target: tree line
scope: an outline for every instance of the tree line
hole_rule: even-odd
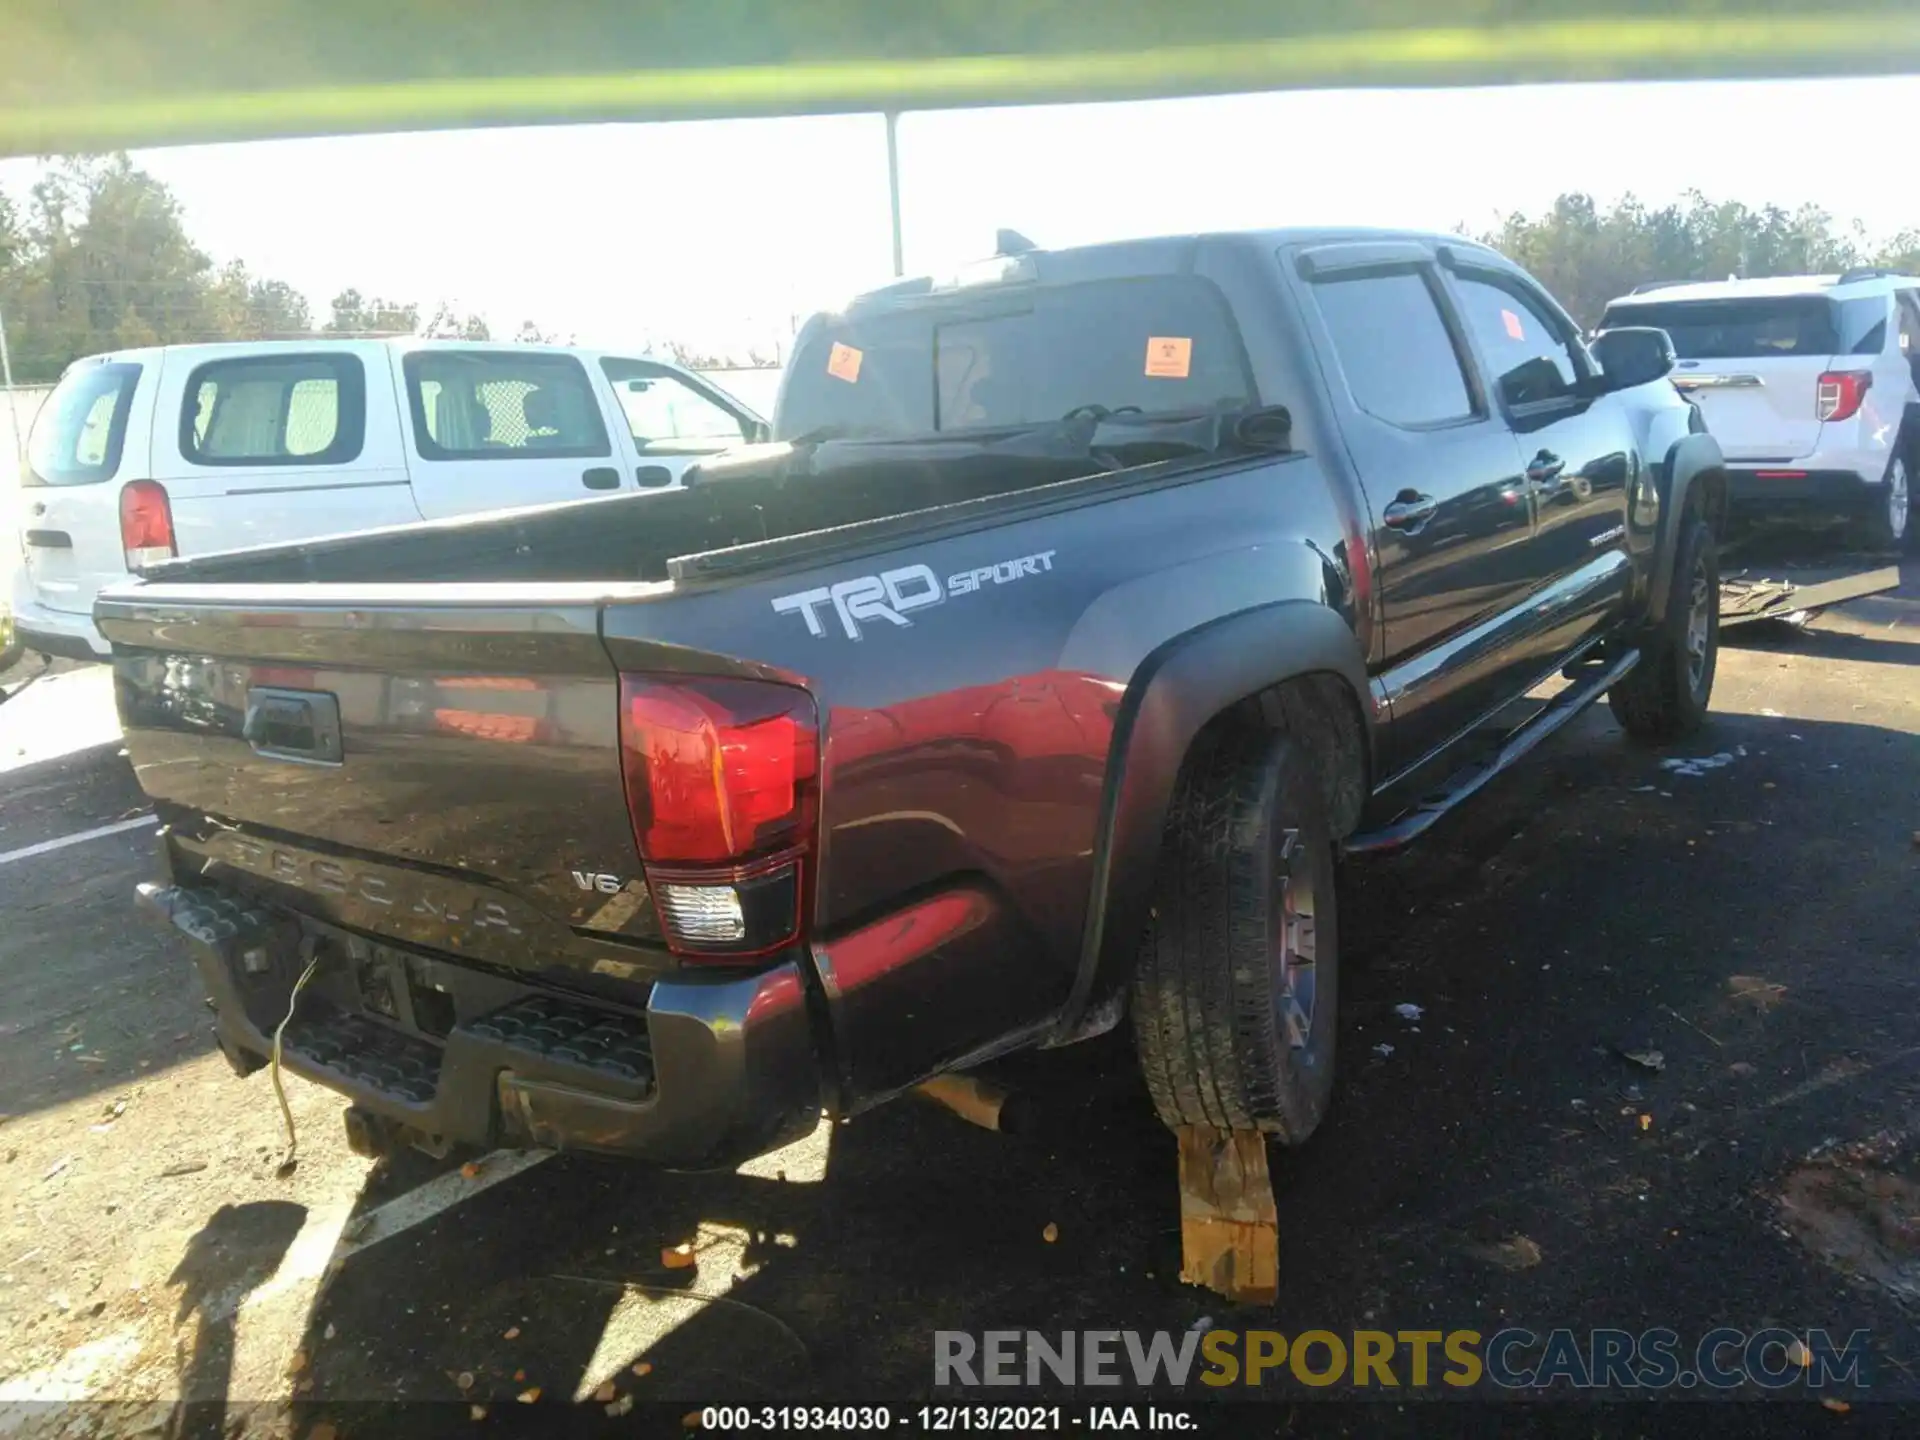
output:
[[[346,288],[332,299],[324,318],[314,316],[308,298],[283,281],[256,274],[241,259],[218,264],[189,236],[178,200],[166,185],[121,155],[65,161],[48,169],[21,204],[0,193],[0,323],[4,321],[16,382],[50,381],[78,356],[147,344],[343,335],[403,334],[481,340],[492,338],[486,319],[443,303],[431,307]],[[1604,206],[1587,193],[1564,193],[1541,215],[1512,212],[1479,237],[1526,267],[1585,325],[1596,324],[1607,301],[1645,282],[1842,271],[1865,263],[1920,271],[1920,229],[1911,228],[1875,243],[1858,224],[1843,225],[1819,207],[1750,206],[1691,192],[1667,205],[1650,206],[1630,195]],[[702,368],[723,368],[744,361],[672,340],[663,343],[666,356]],[[562,338],[526,321],[512,339],[550,343]],[[755,347],[743,363],[760,365],[778,357]]]
[[[1535,275],[1583,326],[1596,325],[1607,302],[1647,282],[1836,273],[1867,264],[1920,272],[1920,229],[1910,228],[1874,243],[1859,224],[1843,225],[1819,207],[1805,205],[1795,209],[1714,200],[1692,190],[1673,203],[1652,208],[1629,194],[1605,208],[1587,193],[1564,193],[1542,214],[1509,213],[1495,229],[1474,236],[1504,253]]]
[[[343,335],[407,334],[480,340],[492,338],[486,319],[443,303],[433,307],[345,290],[333,298],[318,326],[308,298],[284,281],[256,274],[240,259],[218,265],[188,234],[178,200],[164,183],[120,155],[63,161],[47,170],[21,203],[0,192],[0,323],[4,323],[15,381],[22,384],[54,380],[73,359],[92,353],[152,344]],[[514,337],[527,342],[556,339],[528,321]]]

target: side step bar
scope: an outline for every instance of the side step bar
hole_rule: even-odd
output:
[[[1396,849],[1419,837],[1450,811],[1534,749],[1539,743],[1570,721],[1634,668],[1641,658],[1640,650],[1630,649],[1610,663],[1598,662],[1568,677],[1575,681],[1548,702],[1536,716],[1511,734],[1491,758],[1470,765],[1455,773],[1442,789],[1383,828],[1350,836],[1342,847],[1347,854],[1364,854]]]

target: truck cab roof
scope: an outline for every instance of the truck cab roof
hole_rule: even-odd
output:
[[[1504,266],[1510,263],[1496,251],[1460,235],[1426,231],[1365,227],[1284,227],[1146,237],[1051,249],[1032,248],[994,255],[945,274],[926,274],[895,281],[855,297],[840,313],[849,320],[994,285],[1025,283],[1064,285],[1116,278],[1181,274],[1193,270],[1198,253],[1209,248],[1270,254],[1280,249],[1342,243],[1414,243],[1429,247],[1447,246],[1472,253],[1477,260]]]

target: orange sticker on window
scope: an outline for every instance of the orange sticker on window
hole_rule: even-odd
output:
[[[1515,312],[1502,308],[1501,315],[1505,330],[1509,337],[1517,341],[1524,341],[1526,337],[1521,319]]]
[[[857,383],[863,359],[863,352],[856,348],[836,341],[831,346],[826,367],[828,375],[849,383]]]
[[[1187,337],[1148,337],[1145,362],[1145,374],[1150,377],[1169,378],[1188,378],[1190,371],[1193,341]]]

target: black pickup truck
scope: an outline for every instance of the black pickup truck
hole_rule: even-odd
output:
[[[1716,660],[1716,534],[1727,500],[1720,450],[1671,383],[1665,334],[1619,329],[1587,346],[1554,300],[1499,254],[1451,235],[1300,229],[1156,239],[1044,252],[1020,244],[952,278],[895,283],[806,324],[782,387],[774,440],[701,465],[680,491],[531,509],[163,564],[99,600],[130,757],[162,820],[165,875],[143,897],[191,939],[234,1068],[259,1069],[283,1020],[285,1065],[344,1094],[365,1143],[555,1145],[627,1154],[678,1167],[721,1166],[1011,1048],[1073,1042],[1130,1020],[1152,1096],[1166,1122],[1260,1129],[1297,1143],[1321,1120],[1331,1094],[1339,954],[1333,879],[1338,858],[1405,843],[1603,692],[1630,735],[1673,738],[1702,720]]]

